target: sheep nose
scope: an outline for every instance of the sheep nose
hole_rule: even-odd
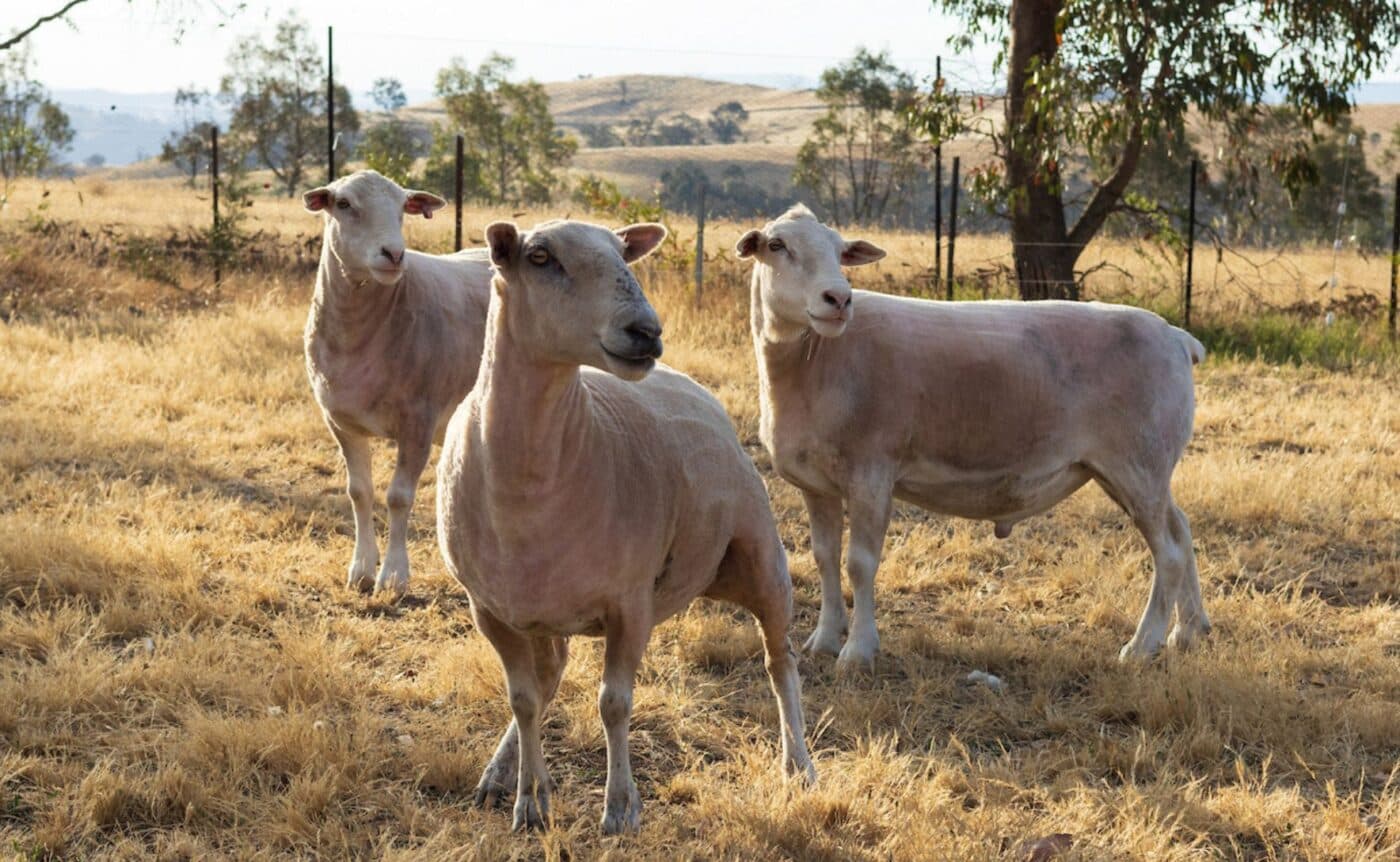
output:
[[[389,260],[392,264],[397,265],[401,264],[405,253],[403,249],[395,251],[387,247],[381,247],[381,255]]]
[[[640,319],[629,324],[625,329],[626,333],[636,338],[649,339],[659,338],[662,333],[662,328],[659,321],[644,319]]]
[[[631,323],[624,328],[624,332],[634,344],[639,348],[639,352],[657,359],[662,355],[663,347],[660,337],[662,333],[662,328],[658,321],[643,319]]]
[[[829,305],[838,311],[843,311],[850,306],[852,299],[852,295],[850,289],[828,289],[822,292],[822,299]]]

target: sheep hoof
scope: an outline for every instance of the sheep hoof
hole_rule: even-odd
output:
[[[484,774],[476,788],[473,803],[475,807],[482,809],[492,809],[503,806],[513,793],[510,786],[494,777]],[[492,770],[488,766],[488,773]]]
[[[401,598],[408,592],[409,574],[406,566],[400,568],[396,567],[392,568],[386,564],[379,574],[374,583],[374,594],[386,594],[396,600]]]
[[[840,676],[870,676],[874,674],[875,668],[875,657],[873,652],[867,655],[852,649],[849,640],[847,646],[843,648],[836,662],[836,670]]]
[[[1178,622],[1173,628],[1167,639],[1167,646],[1174,650],[1187,650],[1196,642],[1208,635],[1211,629],[1209,622],[1195,621],[1188,622]]]
[[[609,835],[638,832],[640,828],[640,817],[642,805],[635,783],[631,783],[626,797],[608,798],[600,826],[602,834]]]
[[[361,565],[357,562],[352,562],[348,572],[346,584],[347,589],[364,593],[370,593],[375,587],[376,583],[374,573],[378,560],[374,560],[365,565]]]
[[[1145,641],[1141,643],[1134,639],[1123,646],[1119,653],[1118,659],[1121,664],[1149,661],[1157,655],[1161,646],[1160,642],[1155,644]]]
[[[813,655],[837,656],[841,650],[840,636],[827,633],[818,627],[804,643],[802,648],[804,652]]]
[[[545,830],[548,817],[548,801],[546,792],[541,790],[534,795],[524,795],[517,799],[514,808],[512,830],[517,831]]]
[[[797,779],[803,787],[808,788],[814,787],[817,782],[817,773],[810,759],[799,761],[790,757],[784,764],[785,773],[788,777]]]

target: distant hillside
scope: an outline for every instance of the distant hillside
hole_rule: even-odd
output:
[[[650,193],[662,172],[685,161],[694,161],[716,176],[730,164],[742,167],[748,180],[774,193],[788,194],[797,150],[822,110],[813,90],[780,88],[679,76],[624,75],[545,83],[557,124],[575,133],[584,124],[606,124],[621,130],[633,119],[661,118],[683,113],[703,122],[718,105],[737,100],[749,113],[743,140],[730,145],[712,145],[580,149],[571,168],[575,174],[595,173],[614,181],[632,193]],[[77,136],[68,157],[77,164],[95,152],[103,155],[112,167],[152,158],[176,122],[172,93],[121,94],[98,90],[56,91],[56,96],[72,116]],[[1400,120],[1400,84],[1382,82],[1361,87],[1354,119],[1368,133],[1363,143],[1371,170],[1384,171],[1379,160]],[[944,147],[945,156],[962,155],[964,172],[989,155],[986,143],[967,139]],[[426,101],[403,109],[402,117],[424,126],[446,119],[439,101]],[[1001,102],[989,98],[977,126],[995,129],[1001,122]],[[168,172],[165,166],[146,161],[120,173],[143,176]],[[368,104],[368,96],[356,95],[357,104]]]
[[[738,101],[750,114],[744,133],[747,141],[800,144],[822,107],[811,90],[783,90],[754,85],[676,76],[626,75],[582,79],[544,84],[556,123],[574,131],[582,124],[606,124],[623,126],[632,119],[687,114],[703,121],[713,109],[727,102]],[[444,119],[441,103],[435,100],[405,109],[405,115],[425,123]]]

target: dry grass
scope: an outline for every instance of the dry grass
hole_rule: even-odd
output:
[[[1196,257],[1195,306],[1200,314],[1237,315],[1313,302],[1325,305],[1331,300],[1361,293],[1383,301],[1389,290],[1389,258],[1347,249],[1337,258],[1338,288],[1328,291],[1333,262],[1331,248],[1310,247],[1221,253],[1202,245]],[[175,179],[115,180],[98,176],[69,180],[17,182],[0,214],[0,228],[42,217],[92,226],[117,225],[124,232],[156,236],[207,226],[210,206],[207,190],[190,188]],[[1085,282],[1087,296],[1119,300],[1130,297],[1166,308],[1178,306],[1183,263],[1152,244],[1105,238],[1088,247],[1080,262],[1083,269],[1105,264]],[[936,253],[931,235],[906,231],[863,230],[859,233],[889,250],[889,259],[859,272],[862,284],[892,290],[930,284]],[[985,287],[989,296],[1009,295],[1011,287],[1005,275],[1011,264],[1009,239],[1002,235],[975,234],[958,237],[957,248],[958,273],[974,296]],[[299,199],[258,193],[247,213],[247,229],[302,241],[319,236],[320,221],[303,210]],[[516,217],[523,223],[581,213],[567,204],[556,208],[510,211],[473,206],[464,211],[464,238],[479,244],[485,226],[496,219]],[[405,232],[412,247],[446,250],[452,241],[453,219],[449,209],[430,221],[410,219]],[[707,256],[732,259],[733,245],[744,231],[761,223],[756,219],[751,222],[717,221],[706,226]],[[673,217],[669,225],[683,244],[693,244],[695,225],[684,217]],[[642,152],[631,148],[632,171],[651,163],[645,153],[676,148],[651,148]],[[724,147],[694,148],[719,151]]]
[[[821,784],[804,792],[777,779],[775,717],[753,624],[727,607],[703,603],[658,630],[638,685],[632,750],[646,808],[641,836],[603,840],[595,834],[606,761],[594,696],[602,662],[598,641],[581,638],[546,729],[557,825],[543,836],[510,835],[508,814],[472,810],[469,795],[508,713],[495,654],[472,630],[462,591],[443,574],[433,533],[432,488],[422,488],[409,549],[417,574],[412,597],[397,607],[347,593],[340,585],[353,540],[339,463],[307,392],[299,346],[308,284],[238,278],[225,286],[234,299],[211,310],[123,313],[123,301],[0,326],[0,846],[13,857],[209,859],[301,855],[413,858],[1009,859],[1023,839],[1067,831],[1076,841],[1066,859],[1395,859],[1400,839],[1400,385],[1393,365],[1345,374],[1215,359],[1199,370],[1197,436],[1175,480],[1178,499],[1193,521],[1206,603],[1218,627],[1202,649],[1135,668],[1112,661],[1144,599],[1151,560],[1137,535],[1103,495],[1089,489],[1000,542],[986,524],[945,520],[901,506],[890,533],[878,584],[884,651],[873,679],[838,680],[827,661],[803,660],[804,695]],[[644,277],[668,328],[667,358],[718,393],[767,478],[796,580],[799,635],[814,626],[819,590],[798,495],[772,475],[756,442],[757,410],[743,288],[728,271],[697,312],[681,277],[654,269]],[[51,260],[65,279],[125,298],[169,289],[75,260]],[[960,682],[974,668],[1006,680],[1002,695]],[[10,246],[1,252],[41,278],[46,264]],[[380,448],[376,476],[382,489],[392,460]],[[894,266],[861,275],[879,283]]]

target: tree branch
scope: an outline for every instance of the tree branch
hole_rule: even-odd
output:
[[[56,12],[39,18],[27,28],[0,42],[0,50],[6,50],[22,41],[29,35],[43,25],[50,22],[61,18],[78,5],[87,0],[69,0],[66,4]]]
[[[1117,166],[1108,179],[1096,189],[1086,208],[1069,232],[1068,240],[1081,250],[1093,239],[1107,218],[1118,205],[1136,171],[1145,143],[1142,112],[1146,109],[1139,96],[1129,108],[1137,114]],[[1172,70],[1172,50],[1166,49],[1160,62],[1159,73],[1145,101],[1152,105],[1159,99]],[[1134,77],[1141,82],[1142,68],[1137,68]]]

